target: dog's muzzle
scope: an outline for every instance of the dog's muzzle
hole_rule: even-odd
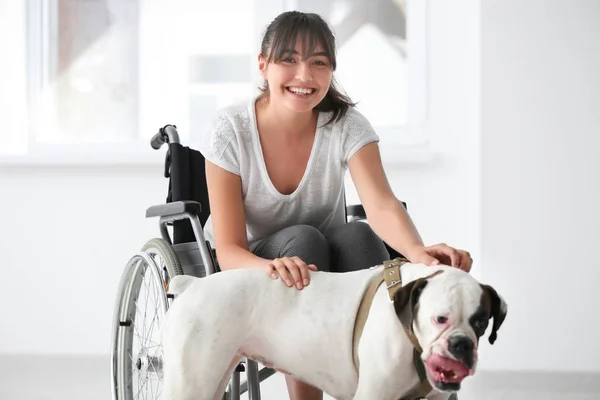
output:
[[[475,345],[472,339],[468,335],[460,334],[453,334],[447,338],[447,348],[440,354],[436,353],[432,353],[426,361],[426,367],[428,376],[439,390],[446,391],[458,391],[462,382],[466,377],[472,375],[474,366],[477,358]]]
[[[474,365],[475,360],[474,351],[474,344],[471,338],[467,336],[463,335],[453,335],[448,340],[448,349],[449,353],[453,355],[457,360],[463,362],[468,369],[472,369]]]

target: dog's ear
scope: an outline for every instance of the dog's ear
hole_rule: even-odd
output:
[[[400,321],[406,329],[412,332],[412,326],[417,310],[419,298],[423,290],[426,286],[428,282],[426,278],[420,278],[406,284],[395,293],[393,300],[395,311]]]
[[[490,319],[493,318],[493,323],[492,330],[489,337],[489,343],[493,345],[497,338],[497,333],[505,319],[507,314],[507,305],[503,298],[500,296],[494,288],[488,285],[480,284],[484,292],[484,296],[488,298],[491,306]]]

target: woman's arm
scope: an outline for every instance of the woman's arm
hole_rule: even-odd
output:
[[[219,266],[222,270],[251,267],[266,267],[271,261],[252,254],[248,249],[248,243],[246,233],[245,216],[242,197],[242,186],[240,177],[206,160],[206,175],[213,228]]]
[[[242,185],[240,177],[206,160],[206,174],[214,237],[219,267],[223,270],[242,268],[262,268],[274,279],[280,278],[288,287],[296,286],[299,290],[310,283],[309,270],[316,271],[316,266],[307,264],[298,257],[284,257],[271,260],[256,256],[248,250],[248,242],[246,232],[245,215],[242,196]]]
[[[401,203],[393,193],[383,169],[378,146],[376,143],[370,143],[355,153],[349,160],[349,169],[361,202],[365,210],[369,224],[375,232],[390,246],[408,258],[418,249],[425,246],[415,226]]]
[[[383,169],[378,143],[370,143],[362,148],[353,155],[348,162],[351,175],[361,202],[365,210],[369,224],[377,235],[390,246],[413,262],[419,262],[432,265],[443,262],[469,271],[472,261],[468,252],[457,250],[443,244],[426,247],[410,217],[401,203],[394,195]]]

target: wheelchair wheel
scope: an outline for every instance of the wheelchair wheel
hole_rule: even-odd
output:
[[[168,283],[172,277],[183,274],[184,273],[177,256],[175,252],[167,242],[160,238],[155,238],[150,240],[142,247],[142,251],[151,255],[154,259],[158,258],[164,260],[162,263],[158,262],[158,266],[160,267],[163,278],[163,283],[166,290]]]
[[[140,398],[157,400],[162,398],[162,347],[160,343],[160,327],[169,306],[167,294],[168,284],[173,276],[184,274],[179,261],[169,244],[162,239],[155,238],[149,241],[143,246],[142,251],[131,258],[126,266],[120,281],[113,322],[112,359],[111,365],[113,400],[132,400]]]

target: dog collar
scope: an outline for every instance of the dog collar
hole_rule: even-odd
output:
[[[399,257],[392,260],[388,260],[384,261],[384,268],[382,274],[376,274],[372,279],[360,303],[355,323],[353,335],[353,356],[355,367],[358,373],[359,369],[358,350],[358,344],[367,319],[372,302],[376,292],[380,285],[385,282],[390,301],[393,301],[394,295],[402,286],[400,267],[409,260]],[[413,332],[405,328],[405,332],[413,345],[413,363],[417,371],[420,381],[420,385],[407,396],[399,400],[413,400],[424,399],[427,394],[432,390],[432,388],[427,378],[425,368],[420,356],[422,352],[422,348]]]
[[[402,288],[402,283],[400,267],[408,261],[407,259],[398,257],[397,259],[384,261],[384,269],[383,274],[386,285],[388,291],[389,299],[393,302],[396,292]],[[423,352],[422,348],[413,332],[405,328],[406,333],[414,347],[418,350],[419,354]]]

